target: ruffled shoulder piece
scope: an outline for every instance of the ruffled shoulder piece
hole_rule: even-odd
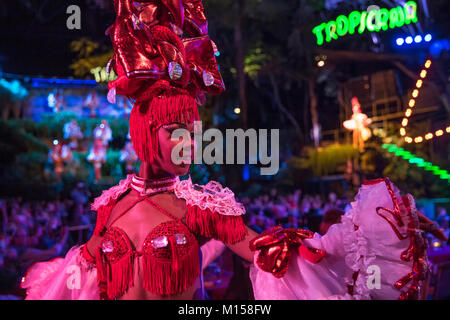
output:
[[[127,175],[127,178],[120,181],[119,184],[107,190],[104,190],[100,196],[96,198],[91,206],[92,210],[96,211],[101,207],[108,205],[111,201],[112,200],[117,200],[130,186],[132,179],[133,175],[129,174],[131,175]]]
[[[241,216],[246,213],[243,205],[236,201],[234,193],[228,188],[223,188],[221,184],[212,180],[205,185],[193,184],[190,178],[176,183],[175,190],[175,194],[177,197],[185,200],[187,206],[186,225],[195,233],[201,234],[206,237],[211,237],[226,243],[235,243],[244,239],[247,233],[246,228]]]
[[[189,179],[181,181],[175,186],[175,193],[177,197],[186,200],[187,205],[193,206],[193,205],[197,206],[203,210],[207,210],[208,209],[222,215],[229,216],[239,216],[245,214],[245,209],[243,205],[236,201],[234,193],[228,188],[223,188],[221,184],[215,181],[209,181],[206,185],[202,186],[197,184],[193,184],[190,178]]]
[[[119,185],[112,187],[109,189],[102,192],[101,196],[97,197],[91,207],[92,210],[97,211],[97,219],[96,226],[94,230],[94,235],[98,236],[102,236],[106,230],[106,224],[108,221],[112,210],[115,205],[117,200],[125,191],[129,189],[132,179],[133,175],[128,175],[127,178],[120,181]]]

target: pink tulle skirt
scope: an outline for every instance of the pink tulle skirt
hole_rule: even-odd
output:
[[[99,290],[97,284],[97,269],[82,257],[80,245],[71,248],[64,258],[57,258],[47,262],[40,262],[33,265],[28,271],[22,281],[21,286],[27,290],[27,295],[26,300],[99,300]]]

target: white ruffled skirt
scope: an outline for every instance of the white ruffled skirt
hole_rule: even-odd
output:
[[[387,186],[389,182],[381,182],[376,184],[362,186],[351,209],[343,216],[340,224],[333,225],[323,237],[317,234],[312,238],[304,241],[304,245],[326,251],[325,257],[319,262],[315,264],[304,259],[297,253],[293,254],[288,270],[283,278],[278,279],[258,267],[256,261],[250,269],[250,277],[253,285],[255,300],[308,300],[331,299],[398,299],[402,293],[412,288],[414,276],[419,278],[424,276],[413,272],[418,263],[428,263],[425,255],[425,261],[415,261],[417,255],[408,259],[402,258],[402,254],[409,248],[424,253],[425,249],[416,248],[418,244],[424,245],[422,234],[418,227],[418,219],[413,199],[411,195],[401,198],[398,193],[394,199]],[[405,225],[400,226],[395,223],[395,219],[385,209],[394,210],[395,201],[400,209],[400,216]],[[396,288],[395,283],[409,274],[412,278],[401,288]],[[400,239],[387,219],[377,213],[377,209],[393,223],[401,235]],[[422,281],[418,281],[419,289]],[[426,264],[423,269],[428,269]]]

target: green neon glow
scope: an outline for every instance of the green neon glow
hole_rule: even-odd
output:
[[[340,15],[334,20],[322,23],[314,27],[312,32],[316,37],[316,41],[319,46],[324,44],[324,42],[330,42],[348,34],[352,35],[357,30],[360,35],[366,30],[372,32],[387,31],[385,30],[401,27],[406,24],[417,23],[418,19],[417,14],[417,3],[414,1],[409,1],[405,3],[405,5],[392,8],[393,9],[382,8],[378,10],[371,10],[369,13],[365,11],[352,11],[348,16],[344,15]]]
[[[364,31],[366,26],[366,22],[367,12],[365,12],[365,11],[361,13],[360,25],[358,31],[359,34],[362,34]]]
[[[349,30],[349,20],[346,16],[342,15],[341,15],[336,18],[337,32],[338,36],[344,36]]]
[[[389,10],[385,8],[381,8],[379,11],[379,21],[381,29],[384,31],[388,30],[389,26]]]
[[[366,23],[367,29],[372,32],[377,31],[379,31],[381,27],[380,26],[378,13],[379,11],[377,10],[373,10],[369,12],[367,16]]]
[[[413,164],[415,164],[424,163],[425,161],[423,159],[419,158],[412,158],[408,160],[410,161],[409,162]]]
[[[355,31],[360,23],[361,19],[361,13],[357,11],[352,11],[354,12],[351,12],[348,19],[349,21],[349,34],[354,34],[355,32]]]
[[[387,149],[388,152],[393,153],[397,156],[399,156],[408,161],[409,163],[414,164],[418,167],[422,168],[426,171],[430,172],[434,175],[438,176],[440,179],[445,180],[450,184],[450,176],[449,172],[443,169],[436,165],[434,165],[430,162],[426,161],[422,158],[416,156],[408,151],[393,144],[383,144],[382,147],[383,149]]]
[[[317,39],[317,43],[318,45],[322,45],[324,42],[324,40],[322,32],[324,29],[326,25],[326,23],[323,23],[317,26],[313,29],[313,33],[315,34]]]
[[[419,167],[427,167],[427,164],[425,163],[417,163],[416,165]]]
[[[406,8],[404,9],[405,13],[405,24],[410,24],[411,22],[416,23],[417,23],[418,19],[417,14],[417,4],[413,1],[410,1],[406,2]]]
[[[336,34],[337,28],[336,22],[335,21],[331,21],[327,23],[325,31],[326,31],[326,42],[329,42],[333,39],[337,40],[338,39],[338,35]]]

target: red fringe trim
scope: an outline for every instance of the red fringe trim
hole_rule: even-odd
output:
[[[248,233],[245,225],[241,216],[228,216],[219,214],[208,209],[204,210],[197,206],[187,206],[186,224],[191,231],[195,233],[200,234],[206,237],[211,237],[227,244],[233,244],[242,241]]]
[[[99,296],[100,300],[108,300],[107,287],[106,267],[106,263],[104,259],[103,253],[101,248],[99,247],[96,252],[96,256],[97,278],[97,284],[99,288]]]
[[[157,133],[157,129],[162,125],[176,122],[189,123],[199,119],[198,111],[195,99],[191,96],[187,94],[176,94],[176,95],[156,97],[150,100],[136,102],[132,110],[129,123],[130,127],[130,135],[135,150],[140,160],[146,162],[153,162],[154,158],[157,157],[159,148]]]
[[[109,299],[117,298],[123,295],[129,288],[134,286],[134,253],[128,253],[118,261],[114,262],[110,262],[107,266],[107,292]]]
[[[180,258],[178,254],[172,255],[172,259],[163,259],[147,254],[143,256],[143,287],[147,290],[156,294],[167,296],[178,294],[183,292],[191,286],[200,274],[198,246],[192,246],[192,251],[183,257]],[[176,244],[171,243],[172,247],[177,248]]]
[[[106,225],[110,217],[112,210],[117,202],[115,200],[111,200],[108,204],[102,207],[100,207],[97,211],[97,219],[96,226],[94,230],[93,234],[97,236],[103,236],[105,231],[106,231]]]

